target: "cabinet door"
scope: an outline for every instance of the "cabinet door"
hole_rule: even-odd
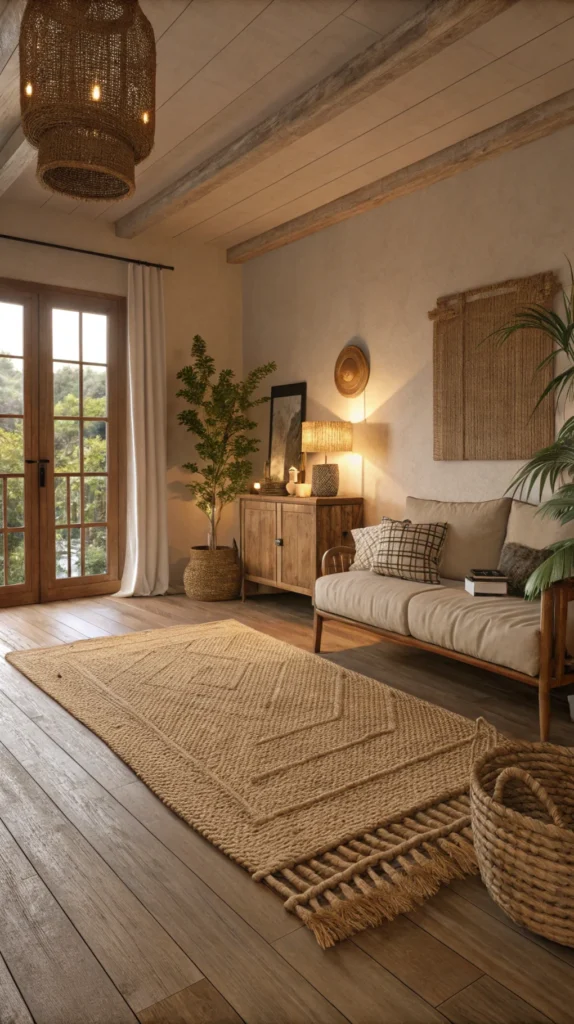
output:
[[[286,503],[280,505],[280,535],[282,542],[280,549],[280,557],[279,582],[285,585],[306,591],[312,591],[315,579],[315,515],[313,507]]]
[[[329,548],[340,545],[353,546],[351,530],[362,525],[362,503],[350,503],[348,504],[325,505],[317,507],[317,543],[316,560],[317,576],[321,574],[321,562],[323,555]]]
[[[261,580],[275,581],[277,577],[277,547],[275,543],[277,535],[277,516],[275,503],[270,503],[253,501],[243,503],[243,549],[242,553],[245,575],[255,577]]]

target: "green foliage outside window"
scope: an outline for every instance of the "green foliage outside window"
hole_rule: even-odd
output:
[[[100,420],[85,422],[83,440],[80,436],[80,420],[57,419],[57,417],[79,417],[79,367],[61,363],[56,365],[54,376],[54,428],[55,436],[54,473],[77,473],[70,481],[71,497],[71,521],[80,521],[80,443],[84,443],[84,473],[105,473],[107,469],[107,452],[106,423]],[[0,357],[0,413],[14,414],[14,418],[0,420],[0,473],[22,474],[24,470],[23,420],[15,417],[23,412],[23,383],[22,360]],[[84,417],[103,417],[107,416],[106,375],[101,368],[83,366]],[[99,527],[86,530],[85,571],[88,576],[107,572],[106,529]],[[85,481],[84,508],[84,521],[97,523],[106,520],[106,477],[94,477]],[[6,584],[24,583],[24,533],[10,534]],[[8,480],[7,526],[24,526],[24,489],[22,480]],[[55,477],[56,524],[67,522],[67,503],[65,479]],[[59,574],[67,575],[67,531],[61,531],[59,546]],[[0,554],[0,586],[3,580],[3,550]],[[77,539],[74,535],[72,542],[73,550]]]

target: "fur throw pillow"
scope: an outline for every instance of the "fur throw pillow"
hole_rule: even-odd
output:
[[[502,549],[497,569],[508,577],[508,593],[513,596],[524,597],[526,584],[529,577],[549,556],[549,552],[545,549],[536,549],[515,543],[506,543]]]

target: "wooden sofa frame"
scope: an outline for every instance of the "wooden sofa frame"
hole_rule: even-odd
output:
[[[328,620],[337,621],[376,634],[389,641],[435,653],[538,687],[540,740],[547,741],[549,736],[551,706],[550,695],[552,689],[574,683],[574,666],[569,666],[566,645],[566,635],[568,603],[574,599],[574,579],[558,582],[543,593],[541,603],[540,642],[540,662],[539,675],[535,677],[480,659],[407,636],[317,609],[314,614],[314,652],[320,653],[323,624]],[[354,556],[354,549],[339,545],[326,551],[322,560],[322,575],[348,571]]]

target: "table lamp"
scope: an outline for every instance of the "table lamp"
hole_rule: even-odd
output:
[[[303,453],[312,452],[325,452],[325,464],[313,465],[312,480],[312,492],[313,496],[329,497],[337,495],[339,486],[339,465],[334,463],[327,463],[327,452],[343,452],[352,450],[352,423],[345,421],[307,421],[302,423],[302,449]]]

